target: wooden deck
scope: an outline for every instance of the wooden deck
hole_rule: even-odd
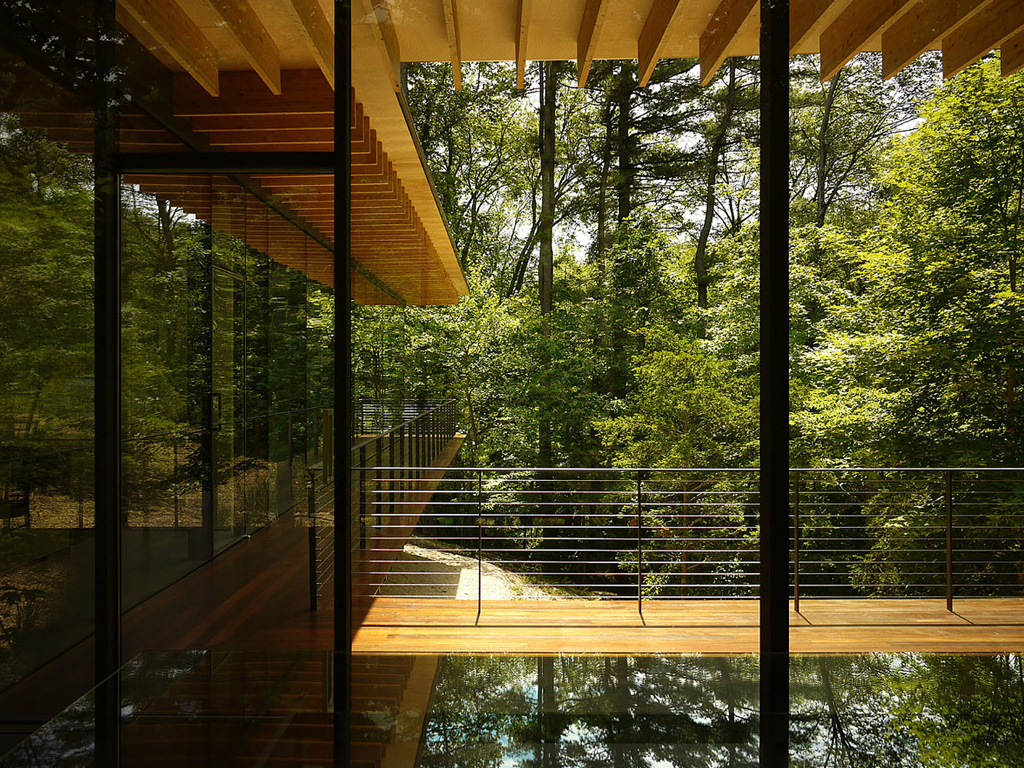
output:
[[[375,601],[354,636],[353,649],[359,653],[631,653],[756,653],[759,645],[758,604],[753,600],[691,600],[647,602],[641,618],[633,601],[485,601],[478,619],[476,601],[382,598]],[[966,599],[955,601],[953,614],[946,611],[944,599],[896,599],[802,600],[800,613],[790,614],[790,641],[792,653],[831,653],[921,651],[966,653],[1024,651],[1024,598]]]

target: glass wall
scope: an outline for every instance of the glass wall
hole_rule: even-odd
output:
[[[94,528],[93,473],[93,197],[91,152],[93,127],[90,96],[83,86],[91,65],[87,31],[92,22],[85,8],[53,25],[53,3],[22,3],[2,9],[0,21],[0,724],[0,749],[49,715],[27,691],[24,681],[40,666],[77,645],[93,632]],[[91,681],[91,665],[68,670],[47,680],[48,696],[65,705]]]
[[[332,406],[329,335],[333,332],[333,291],[307,275],[308,254],[324,246],[227,177],[128,175],[122,189],[122,339],[124,416],[124,606],[127,610],[238,541],[290,513],[304,514],[309,484],[308,468],[321,459],[324,411]]]

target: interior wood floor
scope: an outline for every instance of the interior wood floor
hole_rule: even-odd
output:
[[[641,618],[635,601],[484,601],[478,618],[476,602],[428,599],[378,598],[354,634],[353,647],[357,653],[606,653],[610,654],[677,653],[755,654],[759,647],[759,606],[755,600],[646,601]],[[792,653],[833,653],[922,651],[962,653],[1024,651],[1024,598],[956,600],[951,614],[942,599],[803,599],[798,613],[790,612],[790,644]]]

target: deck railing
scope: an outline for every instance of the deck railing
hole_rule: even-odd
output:
[[[455,402],[451,399],[435,398],[392,400],[384,399],[360,398],[354,402],[353,419],[353,429],[356,441],[371,436],[383,434],[416,419],[434,409]]]
[[[400,413],[404,419],[377,434],[356,439],[352,448],[353,486],[353,532],[352,549],[365,548],[367,532],[366,525],[368,504],[376,492],[371,466],[385,461],[413,465],[401,473],[393,472],[388,475],[388,484],[408,489],[424,478],[426,469],[433,464],[455,436],[457,425],[456,401],[452,399],[425,399],[404,402],[401,411],[392,411],[391,416]],[[315,611],[326,586],[333,577],[334,547],[334,477],[330,467],[324,466],[310,472],[308,509],[309,519],[310,606]],[[374,422],[359,417],[373,412],[372,407],[364,411],[356,410],[358,428],[371,428]],[[362,401],[372,404],[380,401]]]
[[[485,563],[524,576],[534,596],[573,596],[600,599],[635,599],[641,609],[645,599],[756,597],[759,588],[758,470],[754,469],[526,469],[462,468],[449,471],[441,487],[419,486],[413,468],[381,465],[372,469],[374,490],[364,522],[364,566],[370,576],[386,582],[391,565],[409,534],[400,524],[408,508],[428,506],[418,519],[415,536],[462,555],[477,566],[477,600],[484,601],[481,576]],[[950,610],[955,596],[1024,595],[1024,470],[972,468],[862,468],[854,469],[796,469],[791,474],[792,598],[869,596],[945,597]],[[402,583],[387,586],[390,597],[453,593],[438,587],[437,568],[426,563],[421,571],[403,567]]]

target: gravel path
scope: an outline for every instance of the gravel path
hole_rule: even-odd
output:
[[[476,559],[438,549],[429,548],[407,543],[402,553],[392,566],[391,572],[377,594],[410,597],[447,597],[462,600],[476,600],[478,595],[478,563]],[[519,576],[503,570],[485,560],[482,565],[482,598],[491,600],[533,598],[544,597],[555,600],[559,597],[527,583]]]

